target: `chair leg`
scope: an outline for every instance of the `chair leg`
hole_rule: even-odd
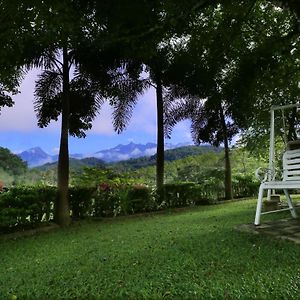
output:
[[[297,216],[294,206],[292,202],[292,200],[289,193],[287,189],[284,189],[284,193],[286,197],[288,204],[288,205],[291,210],[290,209],[291,213],[291,214],[293,218],[297,218]]]
[[[263,193],[263,189],[264,191],[263,185],[260,185],[258,197],[256,212],[255,220],[254,225],[259,225],[260,223],[261,211],[262,207]]]
[[[267,192],[267,200],[269,201],[271,198],[271,194],[272,196],[273,192],[271,189],[268,189]]]

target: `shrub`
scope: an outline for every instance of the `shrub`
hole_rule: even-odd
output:
[[[108,181],[104,181],[96,187],[87,187],[83,186],[71,187],[69,191],[71,213],[73,218],[98,217],[104,217],[131,214],[142,212],[153,211],[158,209],[179,207],[208,204],[224,197],[224,186],[223,181],[218,178],[212,177],[198,184],[190,182],[166,184],[160,192],[145,185],[132,183],[125,180],[114,179]],[[37,226],[43,222],[47,222],[52,220],[55,200],[57,195],[57,191],[56,187],[46,186],[19,186],[0,193],[0,232],[9,231],[14,228],[18,229]],[[235,197],[243,197],[256,195],[259,183],[254,180],[252,176],[240,175],[233,176],[233,191]]]
[[[99,187],[97,194],[95,198],[95,216],[113,216],[130,214],[140,212],[147,211],[151,210],[155,208],[151,194],[151,190],[146,186],[141,185],[119,184],[114,184],[102,183]]]
[[[232,184],[233,191],[234,197],[239,198],[245,197],[256,196],[257,195],[260,183],[253,177],[255,176],[238,174],[233,177]]]
[[[72,212],[72,217],[76,219],[77,218],[83,218],[87,216],[91,216],[93,213],[93,206],[94,198],[96,193],[96,189],[91,187],[70,187],[69,190],[70,207]]]
[[[176,183],[172,184],[165,184],[164,187],[164,197],[165,205],[168,207],[178,207],[187,206],[193,203],[193,202],[190,196],[190,188],[195,184],[193,183]]]
[[[53,210],[56,193],[56,188],[52,187],[37,186],[39,187],[21,186],[23,187],[14,187],[0,194],[0,231],[8,231],[14,227],[31,227],[41,223],[42,222],[47,222],[53,218]]]
[[[171,207],[181,207],[195,205],[201,205],[210,203],[208,196],[204,192],[204,185],[188,182],[182,183],[164,184],[164,202],[160,204],[160,208]]]
[[[127,210],[131,213],[150,211],[156,210],[157,206],[152,190],[148,186],[140,184],[130,186],[128,191],[127,198]]]

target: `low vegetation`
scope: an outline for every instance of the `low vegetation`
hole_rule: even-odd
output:
[[[171,161],[166,164],[166,183],[159,193],[155,187],[155,167],[142,168],[121,173],[106,166],[84,167],[73,169],[71,180],[72,185],[69,190],[69,202],[73,219],[92,217],[107,217],[161,210],[169,208],[193,206],[214,203],[224,199],[224,167],[223,154],[217,151],[211,152],[203,151],[203,154],[186,157],[182,159]],[[55,187],[56,171],[51,168],[45,171],[29,170],[25,169],[24,175],[18,175],[18,182],[22,182],[22,178],[27,177],[27,180],[23,181],[26,185],[17,185],[0,194],[0,232],[7,232],[39,226],[42,223],[53,221],[57,194],[57,188]],[[250,197],[256,195],[259,183],[254,177],[254,170],[262,161],[250,156],[247,152],[240,149],[232,150],[233,162],[233,173],[232,180],[233,194],[235,198]],[[32,174],[40,175],[32,186],[28,184],[28,180],[32,180]],[[173,156],[183,155],[194,151],[181,150],[176,152]]]
[[[299,246],[271,238],[237,232],[233,227],[238,224],[252,222],[255,210],[255,201],[250,200],[241,202],[195,208],[176,213],[154,214],[105,220],[94,222],[81,222],[62,230],[33,237],[15,240],[0,240],[1,256],[0,299],[68,299],[72,298],[99,299],[163,299],[167,298],[196,299],[299,299]],[[274,215],[268,218],[282,218]]]

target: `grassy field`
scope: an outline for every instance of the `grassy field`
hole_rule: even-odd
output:
[[[234,225],[253,222],[255,207],[254,200],[197,208],[174,213],[156,214],[100,221],[77,223],[69,228],[28,238],[6,241],[0,239],[0,299],[169,299],[295,299],[300,299],[300,247],[290,242],[239,232],[234,229]]]

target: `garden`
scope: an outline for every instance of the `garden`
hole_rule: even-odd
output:
[[[300,72],[300,6],[296,0],[188,0],[113,0],[18,1],[2,0],[0,4],[0,113],[0,217],[0,299],[299,299],[300,273],[300,246],[295,243],[270,236],[239,231],[241,225],[259,228],[261,213],[266,214],[262,220],[278,222],[282,218],[298,217],[287,190],[298,193],[300,189]],[[27,84],[31,84],[32,110],[36,118],[28,117],[27,102],[17,107],[17,100],[28,98]],[[264,190],[268,192],[268,202],[281,210],[279,214],[270,214],[274,208],[261,212]],[[51,150],[51,156],[38,147],[23,151],[33,138]],[[274,189],[283,191],[288,204],[279,201],[283,194],[273,194]],[[297,223],[293,223],[292,235],[300,236]],[[11,121],[8,112],[9,108],[17,112]],[[166,141],[173,138],[179,142],[174,146]],[[95,150],[95,144],[101,145],[101,151]],[[134,144],[135,139],[147,144]]]
[[[271,237],[239,232],[235,229],[235,225],[253,222],[255,207],[255,200],[246,200],[238,202],[192,208],[187,208],[175,211],[170,209],[161,213],[151,213],[124,217],[75,222],[71,227],[26,238],[12,239],[0,239],[1,250],[0,299],[7,299],[135,299],[298,299],[299,291],[300,261],[299,246],[287,241],[277,240]],[[265,218],[284,217],[284,212],[281,216],[274,215]]]

